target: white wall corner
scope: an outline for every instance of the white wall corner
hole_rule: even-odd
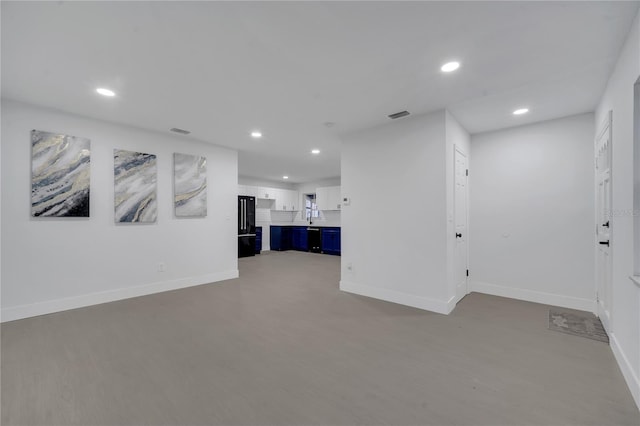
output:
[[[557,294],[536,291],[493,284],[474,280],[470,280],[469,285],[470,291],[509,298],[567,308],[591,312],[596,312],[596,301]]]
[[[100,304],[157,293],[233,279],[240,277],[237,269],[200,276],[167,281],[163,281],[132,287],[124,288],[41,302],[5,308],[0,311],[0,321],[5,322],[43,315]]]
[[[369,286],[341,280],[339,286],[340,290],[346,292],[394,303],[412,307],[436,313],[448,315],[452,311],[455,306],[455,301],[453,297],[447,301],[438,300],[414,295],[383,288]]]

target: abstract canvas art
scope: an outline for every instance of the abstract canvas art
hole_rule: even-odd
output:
[[[90,139],[35,130],[31,131],[32,156],[32,177],[31,214],[35,217],[45,216],[54,217],[89,217],[90,201]]]
[[[115,222],[155,222],[157,218],[157,164],[155,155],[116,149],[114,153],[115,203]]]
[[[207,196],[206,157],[185,154],[174,153],[174,199],[175,215],[179,217],[203,217],[207,215]]]

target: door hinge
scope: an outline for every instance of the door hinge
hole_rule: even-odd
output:
[[[466,176],[469,176],[469,171],[470,170],[466,169]]]
[[[469,277],[469,271],[467,268],[466,272],[466,276]]]

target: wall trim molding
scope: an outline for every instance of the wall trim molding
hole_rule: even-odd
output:
[[[640,379],[636,375],[630,362],[620,346],[614,333],[609,333],[610,342],[610,346],[633,398],[638,408],[640,409]]]
[[[470,291],[504,297],[532,302],[562,307],[596,313],[596,301],[557,294],[536,291],[499,285],[478,281],[470,280]]]
[[[384,288],[374,287],[341,280],[339,284],[340,291],[351,293],[376,299],[408,306],[433,312],[446,315],[450,313],[455,306],[454,298],[444,301],[428,298],[400,292]]]
[[[157,282],[131,287],[117,289],[64,298],[5,308],[1,310],[1,317],[0,322],[6,322],[84,307],[152,294],[221,281],[239,277],[239,271],[235,269],[198,276],[166,281]]]
[[[451,310],[453,310],[458,303],[472,291],[470,290],[469,289],[469,285],[467,285],[467,289],[468,291],[464,294],[458,297],[457,295],[452,296],[448,303],[451,307]]]
[[[607,334],[611,334],[612,327],[611,326],[611,317],[610,312],[605,309],[601,300],[600,302],[596,302],[596,306],[597,312],[594,313],[598,316]]]

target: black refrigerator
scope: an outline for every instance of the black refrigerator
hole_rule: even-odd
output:
[[[238,257],[246,257],[255,255],[255,241],[256,237],[255,220],[255,197],[245,196],[238,196]]]

